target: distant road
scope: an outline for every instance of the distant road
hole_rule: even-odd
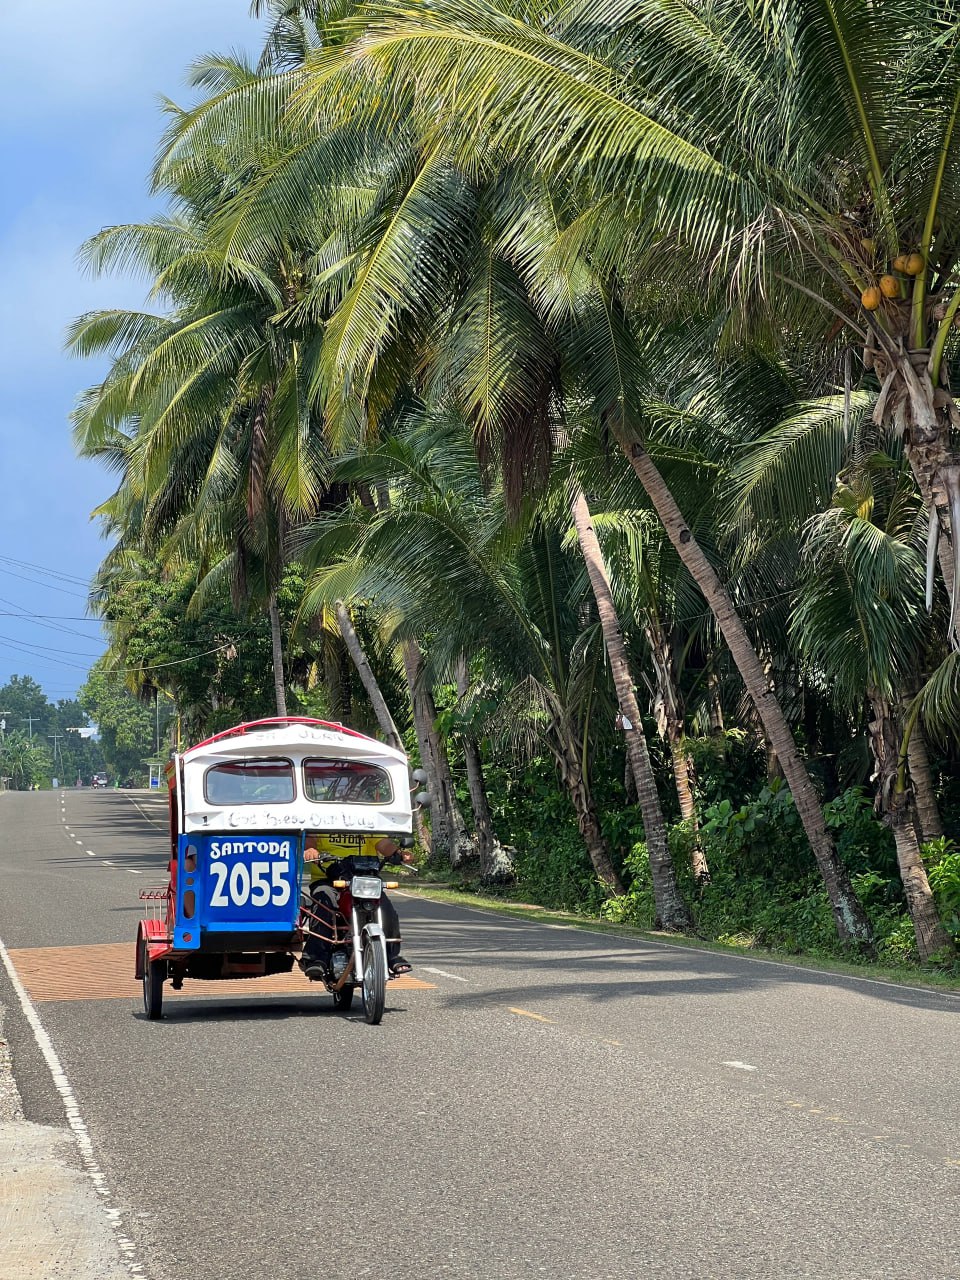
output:
[[[259,983],[191,984],[165,1000],[163,1021],[145,1022],[132,975],[139,888],[165,880],[165,805],[157,793],[111,791],[10,795],[0,809],[0,932],[69,1077],[104,1172],[149,1280],[489,1280],[572,1280],[813,1278],[957,1280],[960,1275],[960,1100],[957,1085],[960,1000],[705,952],[626,940],[397,897],[415,984],[391,991],[381,1027],[333,1012],[331,998],[298,981],[267,994]],[[63,1109],[5,974],[0,988],[27,1117],[63,1126]]]

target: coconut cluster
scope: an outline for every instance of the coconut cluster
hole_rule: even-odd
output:
[[[874,311],[880,307],[884,299],[893,300],[902,297],[903,277],[917,277],[923,272],[925,265],[924,257],[918,251],[907,254],[899,254],[891,261],[891,271],[881,275],[875,284],[871,284],[864,288],[861,294],[861,304],[865,310]],[[863,240],[860,245],[867,253],[875,251],[875,243],[871,240]]]

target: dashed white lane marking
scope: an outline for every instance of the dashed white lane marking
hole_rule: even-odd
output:
[[[95,855],[93,851],[87,850],[87,855],[91,857],[94,857]]]
[[[451,979],[463,983],[469,984],[469,980],[439,968],[427,966],[421,966],[425,972]]]
[[[75,842],[80,845],[84,844],[83,843],[81,839],[77,838],[75,838]]]
[[[49,1037],[1,939],[0,958],[18,998],[23,1013],[33,1032],[36,1042],[52,1076],[53,1082],[62,1100],[68,1125],[73,1133],[84,1170],[90,1178],[106,1215],[116,1235],[117,1243],[130,1276],[144,1277],[143,1267],[136,1259],[136,1251],[134,1243],[124,1230],[120,1209],[112,1204],[110,1191],[105,1177],[97,1162],[88,1130],[81,1114],[75,1094]]]
[[[102,864],[109,866],[113,866],[115,865],[112,861],[104,859]]]
[[[733,1060],[731,1061],[724,1061],[721,1065],[727,1066],[736,1069],[752,1072],[757,1070],[757,1067],[738,1060]]]
[[[135,874],[140,875],[141,871],[134,869],[128,869],[129,874]]]

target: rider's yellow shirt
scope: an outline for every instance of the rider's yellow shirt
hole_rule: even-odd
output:
[[[352,836],[344,834],[314,833],[307,836],[305,844],[317,848],[319,855],[318,860],[306,863],[311,883],[316,880],[325,878],[330,862],[350,856],[360,856],[379,857],[376,845],[384,838],[382,834]]]

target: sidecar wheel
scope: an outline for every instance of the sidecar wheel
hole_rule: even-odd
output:
[[[382,946],[378,939],[367,942],[363,952],[363,974],[362,995],[365,1020],[371,1025],[380,1024],[385,1008],[386,982],[386,965]]]
[[[333,993],[333,999],[335,1011],[348,1012],[352,1006],[355,989],[353,985],[346,985]]]
[[[150,1020],[160,1019],[162,1012],[163,990],[163,983],[165,975],[165,963],[150,960],[147,944],[144,940],[142,959],[143,981],[143,998],[145,1017]]]

